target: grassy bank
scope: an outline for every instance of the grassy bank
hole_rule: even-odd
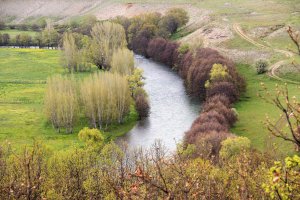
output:
[[[57,133],[47,121],[44,116],[43,101],[47,77],[56,74],[66,74],[60,63],[60,52],[55,50],[19,49],[0,49],[0,142],[7,140],[18,146],[22,144],[29,144],[35,139],[41,140],[51,148],[58,150],[66,148],[72,145],[81,145],[77,138],[77,134],[81,128],[88,126],[88,122],[84,118],[82,113],[80,114],[81,118],[74,129],[74,134]],[[135,124],[137,120],[137,113],[132,105],[130,114],[122,125],[112,125],[105,131],[105,139],[113,139],[118,136],[122,135],[130,130]],[[78,80],[90,74],[89,73],[74,74]],[[94,67],[92,71],[97,71]]]
[[[267,141],[275,142],[279,147],[280,149],[285,150],[291,149],[288,143],[282,141],[277,139],[271,140],[268,138],[269,134],[267,129],[263,123],[266,119],[266,115],[270,116],[274,121],[279,118],[280,113],[278,109],[274,106],[265,102],[265,101],[256,95],[261,91],[260,83],[262,82],[269,88],[271,92],[274,92],[276,84],[283,85],[283,83],[270,78],[266,75],[257,75],[252,67],[247,65],[239,64],[241,65],[237,65],[239,72],[246,78],[247,82],[247,92],[242,96],[241,100],[235,106],[239,114],[239,120],[231,131],[238,135],[247,137],[251,140],[254,147],[261,150],[266,149]],[[288,86],[290,95],[300,97],[300,90],[298,85],[290,84]]]

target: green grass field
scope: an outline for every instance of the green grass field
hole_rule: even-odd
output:
[[[257,95],[261,90],[260,83],[263,82],[271,92],[275,91],[276,84],[281,85],[285,84],[270,78],[266,75],[257,75],[255,71],[251,66],[239,64],[238,67],[239,72],[246,78],[247,82],[247,92],[242,96],[241,100],[235,106],[239,114],[239,120],[235,126],[232,130],[232,132],[238,135],[247,137],[251,140],[254,147],[261,150],[265,149],[269,134],[267,128],[263,125],[266,120],[266,115],[268,115],[271,119],[275,120],[279,119],[280,112],[276,107],[272,105],[267,103]],[[291,96],[297,96],[297,98],[300,98],[300,85],[290,84],[288,86],[289,92]],[[291,149],[289,143],[284,142],[283,140],[275,139],[274,142],[278,145],[281,150],[286,150]]]
[[[0,34],[4,34],[5,33],[9,34],[11,38],[13,38],[17,35],[20,34],[25,33],[33,37],[38,33],[34,31],[25,31],[10,29],[6,29],[4,30],[0,30]]]
[[[28,144],[32,143],[34,139],[41,140],[51,148],[55,150],[63,149],[72,145],[81,145],[77,138],[77,134],[83,127],[88,126],[88,122],[84,118],[81,112],[81,119],[78,123],[73,134],[57,133],[47,121],[44,115],[43,105],[43,101],[47,77],[56,74],[66,74],[60,63],[60,51],[54,50],[10,49],[2,48],[0,51],[0,143],[6,140],[18,146],[22,144]],[[137,118],[137,113],[132,105],[131,111],[124,124],[120,125],[112,125],[106,130],[105,135],[106,139],[113,139],[118,136],[122,135],[127,132],[135,125]],[[91,73],[85,73],[75,74],[75,78],[79,79]],[[92,71],[96,71],[95,66]]]

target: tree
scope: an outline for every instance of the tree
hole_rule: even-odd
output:
[[[66,133],[72,133],[74,125],[77,119],[78,101],[78,97],[76,91],[75,81],[73,78],[69,78],[60,76],[55,76],[47,79],[47,88],[45,98],[45,108],[48,119],[52,124],[54,128],[60,132],[61,129],[64,128]]]
[[[100,69],[108,69],[110,68],[111,60],[114,50],[115,52],[118,48],[122,48],[127,46],[125,31],[123,27],[121,25],[106,21],[105,22],[99,23],[95,25],[92,29],[91,36],[92,34],[92,39],[90,45],[90,57],[92,62]]]
[[[171,16],[175,18],[178,24],[178,27],[181,27],[187,24],[189,20],[189,17],[187,11],[183,10],[185,9],[177,8],[172,8],[167,11],[166,16]]]
[[[141,88],[139,89],[138,89],[135,95],[134,100],[135,98],[135,103],[136,109],[139,115],[139,118],[142,119],[148,117],[150,109],[150,107],[146,92]]]
[[[286,84],[284,88],[280,88],[277,84],[276,87],[276,94],[272,95],[266,86],[262,82],[261,84],[262,88],[265,94],[260,94],[260,97],[264,99],[268,103],[270,103],[276,107],[281,113],[280,117],[275,123],[268,117],[266,122],[269,132],[274,136],[282,139],[295,145],[296,151],[300,151],[300,103],[296,96],[290,97],[287,86]],[[287,128],[284,128],[286,124]]]
[[[86,112],[86,115],[89,119],[92,127],[102,129],[103,125],[107,126],[107,125],[115,122],[122,123],[126,114],[128,113],[130,105],[130,94],[128,84],[126,78],[118,74],[114,74],[107,72],[102,73],[94,74],[84,80],[81,86],[81,95],[83,106]]]
[[[51,20],[47,20],[47,24],[45,28],[42,32],[42,38],[43,42],[48,48],[51,47],[58,46],[59,37],[58,33],[54,28],[52,23]]]
[[[114,73],[118,73],[121,75],[129,75],[129,76],[133,73],[134,69],[134,53],[126,48],[120,48],[113,52],[113,54],[111,64],[111,71]]]
[[[266,193],[269,194],[272,199],[283,199],[281,200],[290,199],[299,199],[300,197],[300,158],[297,154],[292,157],[286,157],[284,163],[276,161],[273,166],[269,169],[268,176],[268,180],[263,185],[263,187]]]
[[[0,30],[4,30],[5,28],[5,23],[4,22],[0,20]]]
[[[10,38],[9,34],[5,33],[2,35],[2,42],[4,46],[8,45],[10,42]]]
[[[19,41],[20,45],[26,47],[30,46],[32,41],[32,38],[29,34],[23,33],[19,35],[21,36],[20,37]]]
[[[300,54],[300,35],[299,31],[295,31],[289,26],[287,30],[288,35],[289,33],[290,38],[296,46],[298,51],[299,56]]]
[[[75,39],[72,33],[65,33],[63,37],[63,55],[64,65],[68,70],[70,72],[75,71],[73,72],[77,72],[78,62],[78,58],[80,55],[78,54],[78,50],[77,46],[75,42]]]
[[[137,94],[137,92],[139,89],[140,88],[144,86],[143,78],[144,80],[143,74],[143,70],[139,68],[135,68],[133,74],[127,77],[127,79],[128,81],[131,94],[132,98],[133,97]]]

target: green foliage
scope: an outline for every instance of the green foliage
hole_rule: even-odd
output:
[[[263,186],[267,194],[269,194],[272,199],[281,199],[285,200],[292,199],[299,199],[300,197],[300,190],[299,186],[300,182],[300,157],[297,155],[292,156],[294,157],[289,157],[285,158],[285,162],[284,163],[278,162],[278,161],[274,163],[274,166],[270,168],[268,175],[269,179],[267,183],[263,184]]]
[[[105,72],[92,75],[84,80],[81,86],[81,97],[86,115],[90,122],[91,126],[95,128],[97,127],[102,128],[102,124],[106,126],[114,122],[123,123],[124,119],[126,115],[129,111],[130,103],[130,93],[128,85],[126,78],[118,74],[113,74],[109,72]]]
[[[73,133],[73,128],[77,119],[78,113],[78,98],[74,78],[68,78],[60,76],[55,76],[50,78],[49,78],[47,82],[47,86],[45,98],[45,104],[46,114],[49,120],[52,124],[54,128],[60,132],[61,127],[66,129],[66,133]]]
[[[178,23],[178,27],[182,27],[182,26],[186,25],[189,20],[189,17],[187,11],[183,10],[185,9],[177,8],[173,8],[169,10],[168,10],[166,14],[167,16],[171,16],[175,18],[176,19]]]
[[[132,75],[127,78],[128,79],[129,87],[131,92],[131,96],[134,97],[137,92],[137,90],[143,86],[144,85],[143,78],[144,80],[143,74],[143,70],[139,68],[136,68],[133,73]]]
[[[250,148],[251,143],[249,139],[245,137],[231,137],[221,142],[222,146],[220,152],[220,154],[221,158],[226,159],[228,159],[239,154],[241,152],[247,150],[251,149]]]
[[[104,21],[106,22],[99,23],[94,26],[91,33],[92,37],[89,48],[90,50],[90,58],[93,63],[100,69],[109,69],[110,67],[113,52],[120,48],[126,47],[127,44],[125,32],[124,28],[120,25],[108,21]]]
[[[78,136],[80,140],[84,142],[88,145],[91,145],[97,143],[103,143],[104,139],[104,137],[102,133],[97,129],[90,129],[87,127],[85,127],[79,132]]]
[[[205,86],[206,88],[210,88],[209,87],[213,82],[222,80],[226,80],[230,78],[230,75],[229,75],[227,67],[222,65],[223,64],[214,64],[212,67],[211,71],[210,72],[210,79],[206,81]]]
[[[185,44],[187,43],[180,45],[178,49],[178,51],[180,54],[184,54],[188,52],[190,49],[189,44]]]
[[[121,75],[130,75],[133,73],[134,69],[134,53],[126,48],[120,48],[113,52],[113,54],[111,64],[111,71],[114,73],[118,73]]]
[[[255,65],[256,70],[257,74],[262,74],[266,72],[267,71],[268,63],[269,62],[262,60],[260,60],[256,62]]]

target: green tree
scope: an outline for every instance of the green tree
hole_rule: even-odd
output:
[[[131,92],[131,96],[134,97],[138,89],[144,86],[144,83],[143,70],[139,68],[136,68],[133,73],[133,74],[127,77],[129,85],[130,90]]]
[[[115,73],[119,73],[121,75],[130,75],[133,73],[134,69],[134,53],[126,48],[121,48],[119,49],[118,49],[114,52],[113,53],[111,64],[111,71]]]
[[[268,175],[268,182],[262,185],[268,195],[269,194],[272,199],[290,200],[295,199],[300,199],[300,157],[297,155],[292,156],[294,157],[289,157],[285,158],[285,162],[283,163],[278,161],[274,163],[274,166],[270,168]]]
[[[77,119],[78,105],[78,99],[76,89],[75,81],[73,77],[69,78],[59,75],[47,79],[47,86],[45,98],[45,108],[48,119],[52,124],[55,129],[59,132],[63,128],[65,128],[66,133],[73,133],[73,128]]]
[[[104,21],[106,22],[99,23],[94,26],[91,33],[92,37],[89,48],[91,61],[100,69],[110,69],[111,60],[114,50],[115,52],[118,48],[122,48],[127,46],[125,31],[123,27],[121,25],[117,24],[108,21]]]

